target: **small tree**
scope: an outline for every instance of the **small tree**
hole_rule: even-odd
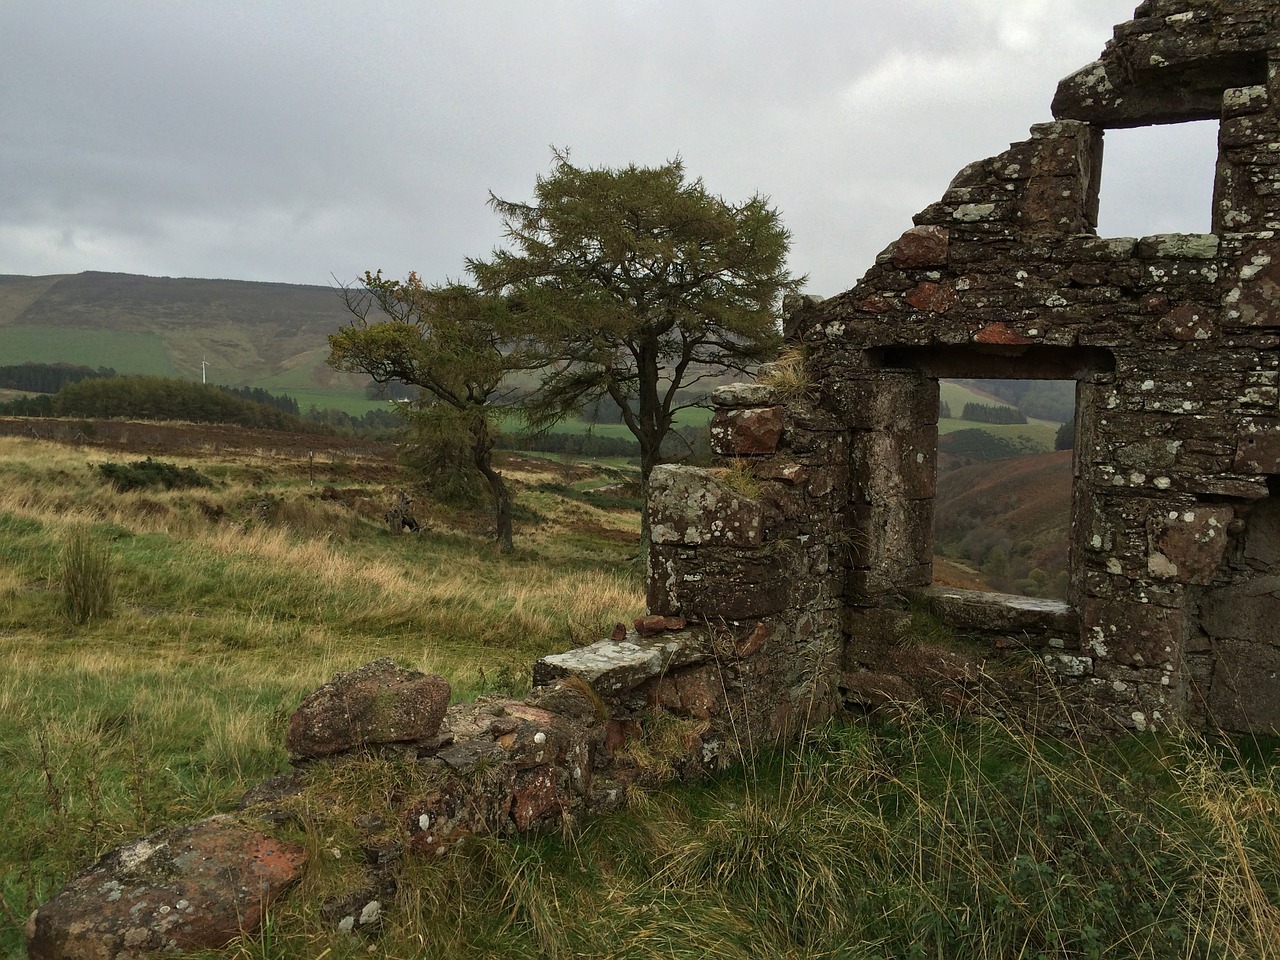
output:
[[[551,174],[537,179],[533,204],[490,197],[514,249],[496,250],[488,261],[468,261],[481,289],[508,294],[550,359],[528,415],[534,426],[545,426],[609,396],[639,444],[644,492],[679,410],[702,402],[698,382],[773,357],[781,341],[776,316],[782,295],[800,285],[785,267],[791,237],[767,199],[758,195],[736,205],[709,193],[701,180],[687,181],[679,159],[661,166],[590,169],[573,166],[565,152],[555,152]]]
[[[1061,424],[1055,434],[1054,451],[1073,449],[1075,441],[1075,420],[1074,417],[1070,420]]]
[[[502,553],[513,550],[511,497],[502,474],[493,467],[492,456],[496,433],[495,416],[512,394],[503,382],[507,374],[525,364],[523,351],[514,348],[511,320],[502,302],[461,283],[427,288],[414,272],[404,281],[384,279],[380,272],[366,272],[358,288],[343,289],[342,296],[355,321],[329,337],[331,352],[326,362],[340,370],[365,373],[379,384],[396,383],[421,387],[420,398],[407,404],[420,447],[437,453],[435,467],[447,469],[467,462],[487,483],[496,514],[496,538]]]

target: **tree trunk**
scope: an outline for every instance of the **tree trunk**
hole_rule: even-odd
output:
[[[511,498],[503,477],[492,465],[492,442],[486,430],[482,430],[476,440],[473,449],[474,463],[489,485],[494,502],[496,518],[496,538],[500,553],[506,554],[513,551],[513,530]]]
[[[650,528],[648,496],[650,476],[654,467],[660,462],[662,440],[664,436],[663,411],[658,389],[659,367],[657,342],[642,344],[637,357],[637,369],[639,374],[637,419],[640,430],[635,432],[641,448],[641,492],[642,502],[641,525],[641,548],[647,567],[650,538]]]

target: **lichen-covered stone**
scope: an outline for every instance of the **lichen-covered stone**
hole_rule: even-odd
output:
[[[1149,521],[1150,551],[1148,557],[1148,571],[1154,578],[1176,580],[1180,582],[1202,585],[1210,584],[1219,571],[1228,543],[1228,530],[1234,517],[1234,510],[1230,507],[1205,505],[1183,510],[1174,509]]]
[[[949,233],[945,228],[934,226],[912,227],[904,232],[892,248],[892,263],[897,268],[914,268],[940,266],[947,264],[949,248]]]
[[[705,544],[721,544],[735,546],[752,546],[760,543],[763,520],[763,512],[760,504],[719,483],[713,474],[701,469],[676,465],[660,465],[653,470],[650,479],[650,535],[654,543]]]
[[[81,960],[92,957],[109,957],[115,960],[176,951],[221,948],[238,936],[256,931],[269,904],[300,877],[307,858],[304,848],[273,839],[231,817],[224,816],[155,832],[115,850],[74,879],[33,915],[27,933],[28,956],[34,960]]]
[[[724,408],[753,407],[769,406],[777,402],[777,391],[768,385],[759,383],[733,383],[718,387],[712,393],[711,397],[713,405]]]
[[[291,719],[286,742],[291,756],[298,759],[321,757],[374,745],[428,741],[438,732],[450,699],[450,686],[443,678],[401,668],[389,659],[381,659],[349,672],[340,673],[305,699]]]
[[[720,410],[715,413],[709,425],[712,447],[717,454],[730,457],[766,455],[776,452],[783,431],[783,413],[780,407],[773,406],[760,408]]]
[[[603,698],[614,697],[633,689],[646,680],[672,668],[700,662],[711,656],[709,639],[702,632],[685,631],[677,633],[663,633],[648,639],[632,633],[625,642],[605,640],[561,654],[549,655],[537,661],[534,667],[534,681],[539,687],[566,676],[578,677],[590,684]]]

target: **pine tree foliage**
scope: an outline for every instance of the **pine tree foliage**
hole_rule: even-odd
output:
[[[491,205],[501,218],[510,249],[497,249],[488,261],[468,261],[479,287],[508,296],[546,352],[545,374],[529,413],[533,425],[548,425],[605,397],[611,398],[640,445],[642,473],[646,480],[680,409],[697,403],[697,383],[730,370],[742,371],[774,355],[779,345],[777,314],[782,295],[799,287],[785,265],[791,237],[766,197],[756,195],[736,205],[710,193],[700,179],[688,180],[679,158],[658,167],[586,168],[572,164],[566,151],[555,152],[551,172],[537,179],[533,203],[514,202],[491,196]]]

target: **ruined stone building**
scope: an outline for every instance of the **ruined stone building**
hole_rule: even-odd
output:
[[[787,335],[804,363],[717,393],[712,442],[731,469],[658,468],[652,476],[649,617],[597,644],[539,661],[529,697],[449,705],[448,683],[382,662],[337,677],[306,700],[291,724],[289,749],[298,765],[321,770],[352,752],[394,746],[416,773],[388,835],[368,838],[369,850],[435,856],[467,833],[530,830],[615,804],[629,786],[655,776],[633,745],[664,751],[670,776],[724,763],[843,708],[920,701],[1094,733],[1183,725],[1280,732],[1280,5],[1274,0],[1145,0],[1096,62],[1061,82],[1049,121],[1000,155],[968,165],[849,291],[824,303],[799,297],[788,306]],[[1074,379],[1077,385],[1070,594],[1067,604],[931,587],[939,377]],[[300,873],[307,851],[269,838],[273,799],[302,788],[290,775],[249,792],[241,812],[159,832],[108,854],[38,910],[28,928],[29,955],[46,960],[225,944]],[[1105,130],[1203,119],[1221,121],[1211,234],[1120,239],[1096,235]],[[918,628],[921,610],[950,632],[950,640]],[[355,899],[347,930],[378,904]]]
[[[1280,399],[1280,7],[1272,0],[1148,0],[1116,32],[1099,60],[1062,81],[1053,102],[1053,118],[998,156],[971,163],[848,292],[827,301],[792,303],[787,335],[803,349],[812,396],[798,401],[765,386],[723,393],[713,429],[719,452],[748,462],[763,491],[750,500],[679,467],[660,478],[652,607],[712,622],[763,619],[804,662],[793,660],[783,701],[792,712],[831,707],[843,696],[859,703],[931,695],[958,703],[993,685],[1029,713],[1047,710],[1032,665],[1058,679],[1059,720],[1113,730],[1185,721],[1237,730],[1280,730]],[[1071,379],[1077,386],[1069,604],[1059,605],[930,588],[939,377]],[[1113,238],[1096,235],[1106,130],[1205,119],[1221,121],[1211,234]],[[911,636],[906,611],[914,598],[979,645],[961,651],[923,649]],[[705,489],[706,516],[690,516],[691,488]]]

